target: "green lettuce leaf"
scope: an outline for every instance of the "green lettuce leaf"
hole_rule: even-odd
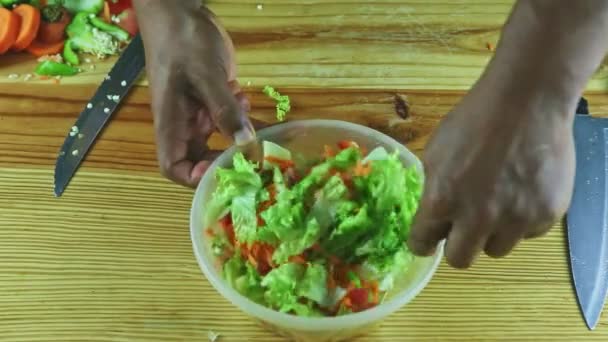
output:
[[[256,194],[253,192],[248,192],[240,196],[234,197],[231,204],[230,209],[233,224],[236,238],[240,241],[250,243],[254,241],[256,236],[257,230],[256,199]]]
[[[411,264],[414,260],[414,256],[404,245],[392,254],[378,255],[368,257],[361,266],[361,274],[366,279],[379,281],[379,289],[382,291],[390,290],[394,285],[395,279],[407,272]]]
[[[320,264],[313,263],[308,265],[304,274],[298,286],[298,296],[307,298],[319,304],[326,302],[328,294],[327,283],[328,274],[325,266]]]
[[[370,174],[364,177],[355,177],[354,182],[359,198],[368,206],[370,215],[378,228],[375,234],[371,235],[359,246],[355,247],[355,254],[359,256],[375,255],[379,257],[391,255],[402,246],[409,236],[409,232],[422,190],[422,183],[420,173],[413,167],[405,168],[399,158],[397,153],[389,154],[385,159],[373,160]]]
[[[294,197],[303,200],[310,192],[312,188],[321,184],[327,177],[330,171],[332,166],[329,162],[324,162],[312,168],[309,174],[302,179],[293,187]]]
[[[375,226],[376,226],[373,221],[368,215],[367,205],[363,205],[355,215],[346,217],[331,234],[328,240],[322,245],[326,250],[342,258],[351,259],[353,256],[353,247],[356,246],[359,240],[366,235],[372,233]]]
[[[313,302],[321,303],[327,295],[326,283],[327,275],[324,266],[312,264],[307,267],[303,265],[292,263],[286,263],[268,273],[262,280],[262,285],[266,290],[264,296],[266,303],[271,307],[281,312],[294,313],[299,316],[320,316],[324,315],[318,309],[313,306]],[[302,303],[303,298],[311,299],[308,302]]]
[[[362,244],[355,249],[355,253],[357,256],[380,255],[389,255],[395,252],[403,246],[404,240],[402,234],[402,227],[397,213],[393,212],[385,219],[381,220],[381,223],[378,227],[378,234],[373,235]]]
[[[273,261],[279,264],[287,261],[292,256],[299,255],[314,244],[319,239],[321,232],[321,228],[316,219],[314,218],[308,220],[304,230],[298,229],[297,228],[293,230],[294,232],[290,239],[283,240],[273,254]]]
[[[289,312],[296,309],[303,310],[299,305],[298,298],[296,293],[298,280],[300,280],[305,271],[304,266],[299,264],[291,263],[286,263],[270,271],[262,280],[261,285],[266,288],[264,298],[269,305],[280,312]]]
[[[321,190],[320,197],[328,201],[337,201],[345,198],[348,193],[348,190],[342,179],[339,176],[335,175],[330,177]]]
[[[327,181],[321,190],[317,194],[315,203],[312,205],[310,213],[317,221],[321,228],[321,236],[324,236],[329,227],[334,225],[339,211],[343,206],[349,191],[340,176],[334,175]]]
[[[321,186],[327,181],[331,169],[344,170],[354,167],[361,158],[361,152],[356,148],[352,147],[341,151],[335,156],[313,167],[308,175],[307,175],[295,185],[293,189],[295,198],[305,200],[313,188]]]
[[[224,263],[223,272],[224,277],[229,284],[241,294],[258,303],[264,304],[264,289],[262,286],[262,278],[255,268],[250,264],[245,262],[242,258],[240,252],[237,251],[231,258]]]
[[[216,172],[217,186],[209,202],[206,215],[213,221],[217,220],[229,210],[231,213],[237,239],[240,241],[250,243],[255,237],[255,232],[257,224],[256,209],[256,203],[258,198],[263,198],[267,196],[262,188],[263,184],[260,176],[257,172],[258,164],[247,161],[242,153],[236,153],[233,158],[233,168],[218,168]]]
[[[355,147],[350,147],[342,150],[338,153],[334,157],[329,159],[328,162],[335,168],[339,170],[345,170],[353,167],[360,161],[362,157],[360,149]]]

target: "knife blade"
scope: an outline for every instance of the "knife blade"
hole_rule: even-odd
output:
[[[61,148],[55,165],[54,184],[54,190],[55,196],[60,197],[76,172],[101,131],[109,121],[116,110],[141,73],[145,65],[144,47],[140,36],[138,33],[123,52],[92,98],[81,113],[65,140]]]
[[[568,243],[570,258],[570,265],[578,302],[588,328],[592,330],[596,327],[602,312],[608,290],[608,205],[607,201],[608,151],[608,119],[595,118],[583,113],[575,115],[574,132],[576,156],[576,169],[574,190],[570,207],[566,216]]]

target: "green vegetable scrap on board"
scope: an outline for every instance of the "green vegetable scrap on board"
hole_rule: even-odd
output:
[[[46,76],[71,76],[77,74],[80,70],[76,67],[72,66],[62,63],[54,62],[56,61],[47,60],[38,64],[35,70],[35,74]]]
[[[299,165],[292,160],[290,151],[273,143],[264,141],[264,165],[248,161],[241,152],[234,155],[232,167],[216,169],[217,187],[205,209],[210,221],[218,224],[206,229],[211,238],[210,247],[221,262],[223,275],[228,284],[241,294],[255,302],[275,310],[300,316],[334,316],[363,311],[378,305],[408,269],[415,258],[406,246],[413,217],[417,209],[422,190],[422,176],[416,168],[404,166],[397,152],[389,153],[383,148],[377,148],[368,153],[354,142],[348,141],[338,143],[336,149],[326,146],[322,157],[313,164]]]
[[[278,121],[284,121],[287,113],[291,110],[290,100],[288,96],[282,95],[272,87],[267,85],[263,89],[263,93],[275,100],[277,102],[276,107],[276,116]]]

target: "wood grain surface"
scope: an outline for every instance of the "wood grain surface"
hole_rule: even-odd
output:
[[[10,79],[6,75],[30,73],[35,62],[27,56],[16,55],[0,57],[0,341],[207,341],[208,330],[222,334],[218,341],[283,341],[254,324],[212,289],[198,268],[191,249],[188,217],[193,192],[164,180],[158,175],[148,93],[143,80],[113,119],[62,198],[52,197],[53,164],[65,136],[112,62],[95,62],[95,69],[62,81]],[[419,155],[433,129],[477,77],[490,55],[484,44],[494,42],[513,1],[353,1],[263,1],[263,10],[256,10],[256,1],[234,0],[211,4],[235,37],[243,82],[253,104],[252,116],[258,127],[274,124],[273,104],[260,93],[260,86],[271,83],[293,99],[291,119],[332,118],[366,124],[395,137]],[[428,287],[409,305],[387,319],[382,327],[359,341],[608,341],[608,319],[602,319],[596,331],[588,332],[580,315],[569,276],[564,231],[558,224],[547,237],[522,243],[511,256],[496,261],[483,256],[471,270],[456,271],[443,264]],[[604,67],[589,85],[587,96],[594,115],[608,116]],[[395,114],[394,95],[402,95],[410,109],[406,119]],[[226,148],[227,140],[214,135],[212,147]]]

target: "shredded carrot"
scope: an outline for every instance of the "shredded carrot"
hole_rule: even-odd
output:
[[[492,43],[491,42],[487,42],[486,45],[487,50],[490,51],[494,51],[494,47]]]
[[[40,76],[40,80],[47,80],[51,77],[46,76]]]
[[[229,241],[232,246],[239,246],[238,241],[236,241],[236,239],[234,229],[232,222],[231,216],[232,215],[228,214],[219,221],[220,225],[224,231],[225,234]]]
[[[237,241],[235,243],[235,247],[241,251],[241,256],[244,258],[248,258],[249,252],[248,246]]]
[[[266,158],[265,156],[265,160],[273,164],[276,164],[283,171],[295,165],[293,161],[289,160],[282,159],[271,156],[267,156]]]
[[[60,79],[55,78],[53,82],[55,83],[53,84],[60,84]]]
[[[272,268],[278,267],[277,266],[272,259],[273,251],[272,249],[267,249],[265,250],[266,254],[266,261],[268,265]]]
[[[247,258],[248,258],[249,262],[257,269],[258,268],[258,264],[256,260],[255,259],[252,254],[249,254]]]
[[[328,258],[328,259],[330,262],[331,263],[337,265],[341,263],[341,261],[337,256],[333,255],[329,255]]]
[[[359,148],[359,146],[356,142],[352,141],[345,140],[337,143],[338,148],[342,150],[352,147]]]
[[[327,145],[325,145],[324,148],[324,155],[323,155],[325,159],[327,159],[335,156],[336,154],[334,150],[333,150],[331,146]]]
[[[274,248],[270,245],[265,243],[255,242],[250,247],[247,252],[247,258],[254,267],[263,275],[267,273],[276,266],[272,261],[272,255],[274,252]]]
[[[371,284],[371,288],[370,289],[373,296],[373,303],[375,304],[379,303],[379,286],[377,281],[373,281]]]
[[[337,286],[337,284],[332,274],[333,273],[329,273],[328,275],[327,282],[327,287],[332,290],[336,288]]]
[[[102,16],[105,21],[109,23],[112,23],[111,18],[111,14],[110,7],[108,1],[104,1],[103,14]]]
[[[354,171],[355,176],[366,176],[370,174],[371,172],[371,165],[369,162],[363,163],[362,164],[359,160],[354,170]]]
[[[346,172],[340,172],[339,175],[342,180],[346,186],[348,188],[352,188],[352,175]]]
[[[273,200],[274,200],[276,196],[276,188],[275,184],[271,184],[267,187],[268,193],[269,191],[270,199]]]
[[[296,255],[289,258],[289,262],[295,263],[298,264],[306,264],[307,262],[305,258],[301,253],[300,255]]]
[[[341,304],[348,308],[352,308],[353,307],[352,302],[349,296],[344,296],[341,301]]]
[[[215,236],[215,232],[210,228],[207,228],[205,231],[205,232],[208,236],[213,237]]]

